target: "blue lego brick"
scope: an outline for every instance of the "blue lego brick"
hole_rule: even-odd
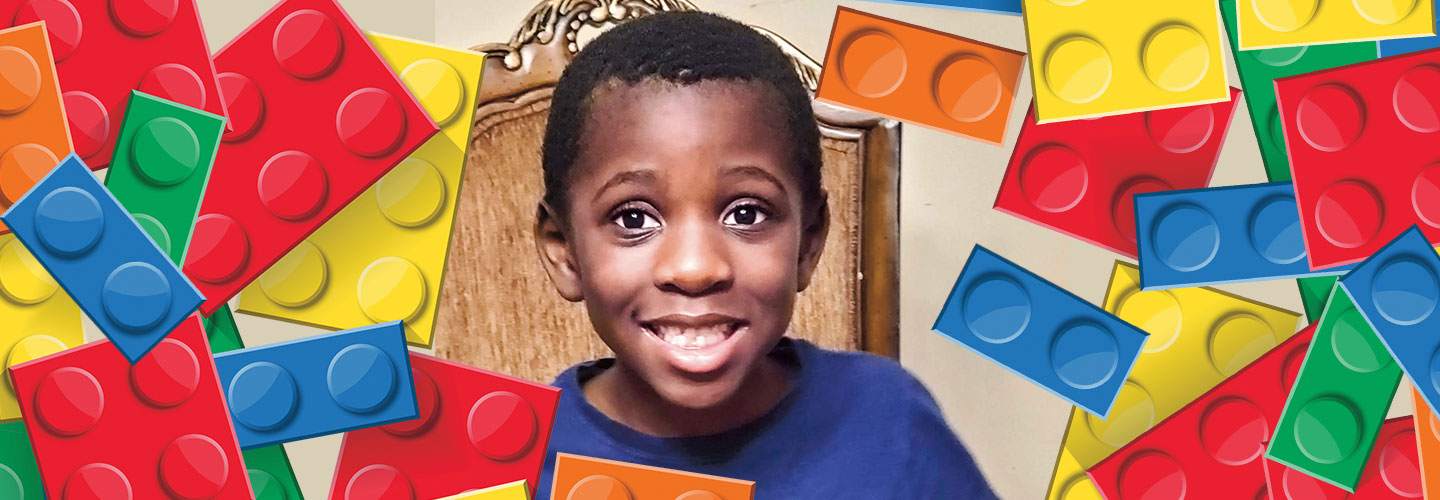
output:
[[[1440,317],[1434,314],[1440,299],[1440,256],[1417,227],[1412,226],[1340,279],[1339,283],[1354,298],[1354,303],[1425,401],[1432,408],[1440,408]]]
[[[1148,291],[1254,281],[1340,275],[1353,268],[1354,264],[1312,271],[1309,265],[1292,184],[1287,182],[1141,193],[1134,197],[1141,289]]]
[[[951,291],[932,329],[1094,415],[1106,418],[1148,337],[1146,333],[977,244]]]
[[[215,361],[241,449],[251,449],[413,419],[419,415],[403,325],[399,320],[386,323],[216,354]]]
[[[1440,47],[1440,36],[1431,35],[1418,37],[1382,40],[1378,41],[1378,57],[1386,57]],[[1440,2],[1434,2],[1437,23],[1440,22]]]
[[[177,268],[78,157],[69,155],[18,201],[0,218],[102,332],[132,364],[138,361],[205,300],[198,290]]]
[[[1022,14],[1021,0],[866,0],[875,3],[885,3],[966,10],[999,14],[1014,15],[1018,16]]]

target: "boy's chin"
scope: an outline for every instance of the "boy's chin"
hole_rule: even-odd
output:
[[[662,375],[664,380],[650,380],[652,386],[660,396],[672,405],[692,410],[702,410],[711,409],[721,406],[738,392],[740,382],[739,377],[732,377],[727,374],[716,379],[699,382],[685,379],[671,375]]]

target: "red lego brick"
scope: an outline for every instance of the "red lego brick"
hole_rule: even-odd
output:
[[[1440,243],[1440,165],[1431,147],[1418,146],[1434,143],[1440,117],[1440,50],[1432,50],[1334,68],[1275,80],[1276,93],[1309,260],[1312,270],[1361,261],[1417,223],[1429,242]]]
[[[1278,422],[1290,388],[1297,376],[1316,328],[1312,324],[1162,422],[1089,469],[1087,473],[1106,499],[1185,498],[1264,498],[1267,486],[1262,454]]]
[[[192,315],[134,366],[107,341],[98,341],[9,368],[47,495],[53,499],[127,498],[252,498],[250,485],[199,315]]]
[[[194,0],[149,1],[145,0],[0,0],[0,23],[7,27],[45,20],[75,151],[92,170],[108,166],[131,89],[224,116],[225,104],[218,91],[216,74]]]
[[[1272,500],[1392,500],[1422,498],[1422,483],[1414,420],[1410,416],[1386,420],[1382,426],[1376,443],[1353,495],[1335,486],[1273,461],[1263,460]]]
[[[275,6],[214,56],[221,90],[227,104],[231,128],[223,137],[182,268],[207,298],[200,310],[208,316],[437,132],[438,128],[351,19],[333,0],[284,0]]]
[[[398,494],[395,498],[435,498],[524,479],[533,488],[540,473],[559,397],[559,389],[413,352],[410,356],[420,417],[413,420],[345,433],[329,498],[344,500],[391,498],[377,493]]]
[[[1133,195],[1146,192],[1207,187],[1210,180],[1240,91],[1231,87],[1229,100],[1210,104],[1055,123],[1036,124],[1033,105],[1027,113],[993,208],[1134,259],[1137,255]]]

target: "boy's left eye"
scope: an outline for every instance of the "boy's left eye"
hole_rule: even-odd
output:
[[[740,205],[731,209],[724,217],[722,222],[727,225],[749,226],[758,224],[768,219],[768,215],[758,207],[754,205]]]

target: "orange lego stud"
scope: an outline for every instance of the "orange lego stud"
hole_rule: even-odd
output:
[[[754,482],[640,465],[562,453],[557,453],[552,491],[555,500],[753,500]]]

